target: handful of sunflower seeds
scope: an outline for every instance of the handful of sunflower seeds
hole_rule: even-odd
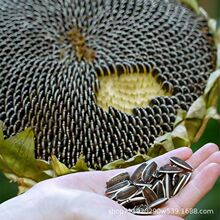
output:
[[[156,162],[152,161],[146,162],[140,165],[134,172],[131,176],[126,172],[118,174],[113,177],[106,183],[107,189],[105,193],[107,197],[112,199],[116,201],[123,206],[130,212],[137,215],[147,215],[152,214],[152,210],[160,205],[164,203],[170,198],[176,195],[189,181],[191,177],[193,170],[191,166],[184,161],[179,158],[175,157],[170,157],[171,164],[167,164],[159,168]]]

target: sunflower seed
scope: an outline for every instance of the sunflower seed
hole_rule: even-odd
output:
[[[189,181],[192,175],[192,173],[191,172],[187,172],[185,175],[186,177],[182,186],[180,189],[181,190]]]
[[[136,186],[141,187],[145,187],[146,186],[150,188],[151,186],[152,188],[152,184],[140,183],[132,183]]]
[[[107,195],[111,194],[115,192],[117,192],[125,187],[129,186],[130,185],[130,181],[126,180],[124,181],[119,183],[115,185],[114,185],[106,190],[105,194]]]
[[[136,215],[149,215],[153,213],[149,208],[149,206],[147,205],[138,205],[140,206],[135,206],[134,208],[130,210],[130,212]]]
[[[135,197],[140,197],[138,196],[142,195],[142,188],[139,188],[138,186],[138,191],[136,193]]]
[[[159,182],[159,180],[157,180],[152,183],[152,187],[149,187],[153,190],[154,190]]]
[[[175,196],[186,184],[190,179],[191,175],[187,174],[188,175],[183,175],[181,176],[179,181],[177,185],[174,187],[173,192],[173,196]]]
[[[107,194],[106,196],[111,199],[114,200],[116,197],[117,192],[115,192],[111,194]]]
[[[172,186],[173,186],[177,185],[178,181],[179,181],[180,177],[178,174],[174,174],[172,178]]]
[[[193,170],[193,168],[187,163],[181,159],[176,157],[171,157],[170,160],[172,163],[184,169],[188,170],[192,172]]]
[[[116,174],[116,175],[112,177],[108,182],[107,180],[106,186],[107,184],[107,188],[113,187],[112,186],[117,184],[126,180],[130,180],[130,176],[128,172],[124,172],[122,173]]]
[[[154,162],[143,163],[135,170],[133,174],[130,178],[127,172],[117,174],[107,182],[106,196],[116,201],[123,206],[130,212],[137,215],[147,215],[152,214],[152,208],[157,207],[166,202],[170,198],[178,193],[189,181],[193,172],[189,172],[189,167],[182,162],[179,158],[174,157],[171,158],[172,164],[167,164],[157,169],[157,164]]]
[[[160,198],[152,202],[149,206],[150,210],[151,209],[164,203],[169,199],[167,198]]]
[[[142,181],[144,181],[146,183],[150,182],[154,179],[153,175],[155,172],[157,168],[157,165],[154,161],[152,162],[146,166],[142,173],[141,177]]]
[[[162,173],[178,173],[183,172],[183,169],[181,168],[172,166],[168,164],[165,165],[161,167],[160,166],[159,172]]]
[[[130,200],[128,199],[124,201],[119,204],[123,206],[125,207],[129,207],[128,206],[130,202]]]
[[[171,178],[170,178],[169,174],[166,174],[163,181],[164,182],[165,190],[166,197],[169,198],[172,196],[171,182]]]
[[[139,210],[141,211],[132,210],[132,212],[131,210],[132,214],[137,215],[151,215],[154,213],[151,211],[143,211]]]
[[[162,197],[166,196],[165,189],[163,184],[162,181],[158,181],[156,185],[154,190],[158,197],[159,198],[164,198]]]
[[[116,196],[117,201],[121,202],[126,200],[129,199],[130,199],[135,196],[138,191],[138,187],[133,185],[129,186],[128,186],[119,191]]]
[[[141,182],[142,171],[143,173],[143,171],[147,165],[147,163],[142,163],[134,172],[131,177],[132,182],[137,182],[137,184],[140,180]]]
[[[145,202],[145,198],[143,197],[136,197],[134,198],[133,198],[126,200],[125,201],[121,203],[121,205],[127,208],[130,207],[132,207],[146,203]]]
[[[156,171],[153,175],[154,177],[158,179],[162,177],[164,174],[159,172],[157,169]]]
[[[158,197],[156,193],[151,189],[146,186],[142,189],[142,193],[145,199],[147,204],[149,204],[158,199]]]

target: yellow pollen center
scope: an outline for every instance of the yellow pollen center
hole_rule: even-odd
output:
[[[170,94],[163,89],[161,84],[157,82],[155,77],[150,73],[133,73],[131,74],[123,74],[119,76],[115,74],[104,76],[99,76],[100,87],[97,93],[97,104],[101,107],[106,111],[111,106],[123,112],[128,114],[132,114],[134,108],[138,107],[145,108],[154,97],[161,96],[170,96]]]

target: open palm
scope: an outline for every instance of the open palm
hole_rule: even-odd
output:
[[[38,184],[25,194],[17,198],[17,203],[27,203],[25,215],[22,215],[22,208],[18,206],[15,207],[16,200],[7,202],[0,207],[0,213],[6,212],[7,206],[12,206],[10,213],[13,213],[13,206],[16,215],[21,217],[21,219],[29,219],[28,210],[32,219],[86,219],[94,219],[98,220],[109,219],[119,220],[126,219],[144,219],[148,220],[161,219],[172,219],[176,220],[181,219],[186,215],[186,211],[195,206],[197,202],[201,200],[213,186],[220,174],[220,153],[218,147],[213,144],[208,144],[203,147],[193,154],[190,148],[179,148],[154,159],[160,166],[168,163],[171,156],[176,156],[188,162],[194,169],[192,177],[189,183],[175,196],[166,202],[160,209],[160,213],[152,216],[136,216],[127,212],[125,208],[104,196],[106,188],[106,181],[114,175],[123,171],[127,171],[131,174],[137,166],[135,166],[120,170],[87,172],[72,174],[64,176]]]

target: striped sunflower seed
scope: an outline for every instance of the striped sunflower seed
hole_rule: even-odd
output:
[[[150,215],[154,213],[150,210],[148,205],[138,205],[140,206],[135,206],[130,212],[136,215]]]
[[[188,183],[192,175],[192,174],[193,173],[189,172],[185,174],[181,176],[181,177],[177,185],[174,187],[173,192],[173,196],[174,196]]]
[[[116,195],[116,197],[117,201],[122,202],[128,199],[130,199],[135,196],[138,191],[138,187],[133,185],[129,185],[131,186],[128,186],[119,191]]]
[[[169,175],[170,174],[166,174],[163,180],[163,182],[165,189],[166,197],[169,198],[172,196],[172,192],[171,179]]]
[[[131,178],[132,182],[137,183],[141,182],[141,179],[142,173],[147,165],[149,165],[147,163],[143,163],[139,166],[138,167],[131,176]]]
[[[159,172],[162,173],[179,173],[183,172],[183,169],[175,166],[172,166],[168,164],[165,165],[161,167],[160,166]]]
[[[152,191],[153,189],[156,194],[157,194],[158,198],[162,198],[166,196],[166,194],[164,186],[162,182],[163,181],[158,181],[156,184],[154,190],[152,187]]]
[[[146,183],[150,183],[154,178],[153,175],[156,171],[157,167],[157,165],[153,160],[151,163],[146,166],[142,173],[141,177],[142,181]]]
[[[132,207],[139,205],[146,203],[145,202],[145,198],[141,196],[133,198],[132,198],[124,201],[120,204],[125,207],[127,208],[130,207],[134,208]]]
[[[167,200],[168,202],[168,198],[160,198],[152,202],[149,206],[150,209],[154,208],[166,202]]]
[[[170,160],[172,163],[182,168],[192,172],[193,170],[193,168],[187,163],[181,159],[176,157],[171,157]]]
[[[107,196],[107,197],[113,200],[117,197],[116,196],[117,192],[114,192],[110,194],[105,195]]]
[[[114,185],[106,190],[105,194],[108,195],[112,194],[113,193],[117,192],[125,187],[129,186],[130,185],[130,181],[126,180],[124,181],[119,183],[115,185]]]
[[[107,184],[107,188],[113,187],[112,186],[117,184],[126,180],[130,180],[130,176],[128,172],[124,172],[122,173],[116,174],[116,175],[112,177],[108,182],[107,180],[106,186]]]
[[[163,177],[164,174],[159,172],[157,169],[156,171],[153,175],[154,177],[158,179],[162,177]]]
[[[149,204],[158,199],[158,197],[156,193],[151,189],[149,187],[145,186],[142,190],[143,197],[145,198],[147,204]]]
[[[174,174],[172,178],[172,185],[173,187],[176,186],[180,178],[181,177],[177,174]]]

